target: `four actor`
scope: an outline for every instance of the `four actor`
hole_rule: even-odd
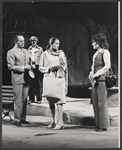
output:
[[[63,51],[58,49],[60,43],[58,38],[52,37],[50,40],[45,52],[43,52],[43,49],[37,45],[38,38],[34,36],[30,37],[31,46],[27,49],[29,50],[24,49],[24,43],[25,43],[23,35],[16,35],[15,40],[15,47],[8,51],[7,55],[7,59],[8,67],[11,72],[12,76],[12,81],[15,99],[14,102],[14,117],[15,125],[21,126],[21,123],[30,123],[26,121],[26,111],[28,91],[29,89],[29,98],[30,102],[35,102],[35,94],[37,97],[37,102],[40,103],[42,99],[42,86],[43,72],[44,74],[44,78],[49,77],[53,77],[56,71],[58,76],[62,79],[64,84],[62,88],[62,98],[58,101],[55,102],[53,99],[47,98],[49,102],[50,110],[51,110],[52,118],[53,119],[51,123],[48,127],[55,129],[61,129],[64,127],[63,120],[63,104],[66,104],[65,98],[66,92],[66,88],[68,83],[66,79],[67,74],[66,69],[67,71],[67,60],[65,55]],[[101,131],[106,131],[110,124],[108,113],[107,102],[107,90],[105,82],[105,76],[108,72],[111,65],[110,58],[110,54],[108,50],[108,43],[104,34],[97,34],[92,37],[92,45],[95,50],[97,50],[93,57],[93,62],[89,76],[89,80],[91,81],[92,87],[92,95],[93,105],[95,117],[96,131],[103,132]],[[57,104],[58,114],[58,118],[56,121],[55,112],[55,104]],[[29,77],[29,71],[33,71],[34,75]]]

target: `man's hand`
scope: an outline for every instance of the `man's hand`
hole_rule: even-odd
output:
[[[28,65],[24,66],[25,71],[26,70],[30,70],[31,68],[31,66],[27,64]]]
[[[33,68],[31,69],[36,69],[36,65],[34,64],[30,66]]]

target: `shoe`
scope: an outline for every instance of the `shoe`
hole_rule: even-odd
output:
[[[46,127],[50,128],[54,128],[56,125],[56,123],[52,122]]]
[[[99,128],[99,129],[95,131],[100,132],[107,131],[107,129],[105,128]]]
[[[64,129],[64,124],[60,125],[61,124],[56,124],[56,125],[53,129],[55,130]]]
[[[21,126],[21,122],[16,121],[15,124],[17,126]]]
[[[100,129],[98,128],[94,131],[98,131]]]
[[[41,104],[41,101],[37,101],[37,104]]]
[[[23,120],[21,120],[21,123],[24,124],[30,124],[30,122]]]
[[[95,132],[96,131],[100,130],[99,129],[99,126],[95,126],[96,128]]]

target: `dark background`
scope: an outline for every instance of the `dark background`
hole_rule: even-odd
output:
[[[94,51],[91,45],[91,36],[94,34],[103,32],[107,37],[108,41],[110,45],[109,50],[111,54],[112,67],[115,74],[118,76],[118,2],[2,2],[2,35],[3,39],[2,44],[2,60],[3,64],[2,69],[3,75],[2,84],[7,84],[7,85],[11,84],[11,76],[8,70],[6,62],[6,54],[9,49],[13,48],[14,44],[13,40],[16,34],[23,34],[26,40],[25,48],[28,48],[30,44],[28,39],[33,35],[37,36],[39,39],[38,45],[42,47],[44,51],[47,44],[49,40],[52,36],[58,37],[60,41],[61,45],[60,49],[63,49],[66,55],[68,60],[68,64],[73,63],[76,65],[73,65],[68,68],[69,74],[69,87],[88,87],[90,84],[88,79],[88,75],[91,68],[92,58]]]

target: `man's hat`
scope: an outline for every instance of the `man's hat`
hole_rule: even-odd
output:
[[[31,36],[29,40],[32,41],[38,41],[38,38],[34,36]]]

